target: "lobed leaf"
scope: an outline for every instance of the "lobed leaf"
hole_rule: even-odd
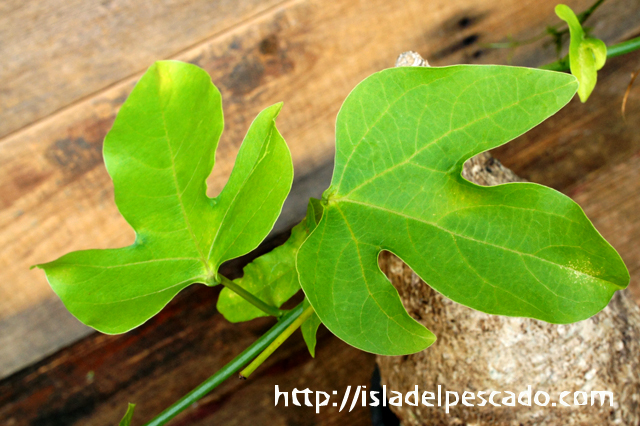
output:
[[[218,197],[212,199],[206,196],[206,180],[213,167],[216,148],[223,128],[221,97],[205,71],[193,65],[174,61],[154,63],[139,81],[120,111],[104,143],[105,164],[114,184],[115,200],[119,210],[136,233],[135,243],[125,248],[71,252],[55,261],[37,266],[45,270],[49,282],[71,313],[84,323],[105,333],[122,333],[140,325],[158,312],[182,289],[193,283],[218,284],[217,271],[222,262],[245,254],[255,248],[270,232],[292,184],[293,168],[290,153],[274,123],[282,104],[273,105],[261,112],[251,125],[239,151],[230,179]]]
[[[529,317],[555,323],[577,322],[602,310],[615,291],[627,286],[629,275],[617,252],[601,237],[576,203],[553,189],[530,183],[515,183],[483,188],[460,177],[463,163],[472,156],[505,143],[532,128],[564,106],[577,91],[576,77],[562,73],[514,67],[462,65],[442,68],[395,68],[376,73],[359,84],[346,99],[337,117],[336,160],[331,186],[325,193],[323,218],[298,252],[297,265],[301,286],[321,321],[337,336],[359,349],[385,355],[399,355],[417,352],[431,345],[436,337],[406,313],[397,292],[378,267],[379,252],[389,250],[401,258],[430,286],[456,302],[490,314]]]
[[[578,94],[583,104],[588,98],[595,87],[597,80],[597,71],[603,67],[605,63],[607,54],[607,48],[604,42],[598,39],[586,37],[583,29],[578,19],[573,11],[567,6],[563,4],[558,4],[555,9],[557,15],[568,24],[570,35],[569,59],[571,72],[579,81]]]

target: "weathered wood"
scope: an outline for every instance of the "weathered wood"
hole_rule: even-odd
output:
[[[300,0],[262,11],[257,16],[205,40],[174,55],[166,49],[162,55],[203,65],[222,90],[228,125],[219,149],[217,165],[209,181],[212,195],[218,191],[228,175],[245,129],[261,108],[278,101],[286,101],[278,123],[292,150],[300,189],[280,229],[290,224],[299,214],[305,198],[318,195],[326,185],[333,153],[334,117],[345,96],[360,79],[387,66],[399,51],[410,47],[425,53],[437,65],[471,62],[507,63],[508,51],[488,50],[481,43],[500,40],[509,34],[522,38],[538,33],[547,24],[556,22],[551,1],[492,1],[479,4],[464,0],[428,2],[413,0],[397,3],[379,0],[367,2]],[[0,324],[0,333],[22,341],[22,348],[44,354],[75,338],[76,334],[43,341],[30,334],[24,337],[12,325],[21,312],[47,306],[53,295],[40,271],[27,271],[30,265],[55,258],[70,250],[127,245],[134,236],[118,213],[112,200],[111,184],[101,161],[101,142],[118,109],[142,71],[160,53],[144,54],[135,49],[126,49],[127,60],[107,48],[105,56],[114,55],[128,66],[109,73],[114,78],[98,77],[91,84],[110,87],[98,93],[57,92],[53,83],[44,86],[59,105],[73,104],[0,141]],[[638,31],[640,12],[635,0],[621,0],[605,4],[593,18],[594,32],[610,43]],[[68,66],[76,70],[61,77],[59,65],[43,66],[39,80],[50,82],[60,77],[60,86],[72,87],[79,76],[104,76],[99,65],[114,58],[98,59],[90,66],[75,57]],[[515,64],[536,66],[553,58],[553,52],[538,45],[520,47],[511,59]],[[184,16],[195,14],[209,16],[198,2],[195,9],[170,15],[170,20],[158,17],[152,29],[160,33],[168,24],[184,30]],[[598,90],[608,91],[627,81],[626,69],[614,68],[600,79]],[[49,16],[45,3],[32,3],[12,14],[14,23],[22,16]],[[5,51],[49,54],[16,47],[15,38],[2,38]],[[615,137],[625,138],[627,151],[636,146],[634,135],[616,126]],[[88,21],[81,19],[64,27],[74,34],[81,34]],[[96,22],[116,22],[127,14],[104,13]],[[134,22],[113,38],[121,44],[135,33],[125,34]],[[573,121],[585,111],[571,106],[567,121]],[[11,364],[27,359],[22,350],[13,352]],[[597,115],[597,125],[609,128],[608,115]],[[591,1],[577,0],[568,3],[578,11]],[[629,122],[638,119],[638,110],[629,105]],[[545,148],[551,153],[562,141],[554,138]],[[91,52],[95,44],[68,52]],[[0,374],[7,373],[6,362],[0,358]],[[44,29],[34,32],[36,39],[51,30]],[[199,15],[196,34],[203,34]],[[533,163],[532,156],[517,161]],[[14,60],[27,65],[28,57]],[[16,23],[6,27],[14,34]],[[243,8],[246,17],[255,13]],[[14,89],[24,91],[35,86]],[[586,108],[598,108],[594,102]],[[0,115],[8,106],[2,104]],[[43,43],[43,51],[51,46]]]
[[[186,0],[163,2],[118,1],[62,0],[25,2],[20,0],[7,0],[0,5],[0,56],[3,60],[0,69],[0,137],[4,136],[132,75],[138,73],[154,60],[171,56],[262,13],[283,2],[276,0],[261,1],[257,0],[228,1]]]
[[[70,342],[77,340],[91,333],[93,330],[81,323],[69,313],[63,304],[57,298],[49,298],[38,304],[36,309],[26,309],[3,320],[0,327],[0,378],[27,366],[60,349]]]

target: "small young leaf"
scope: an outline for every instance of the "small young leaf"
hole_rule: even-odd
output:
[[[309,234],[305,220],[292,229],[291,236],[285,243],[271,251],[257,258],[245,267],[243,277],[233,281],[237,284],[271,306],[279,307],[296,293],[300,288],[295,265],[295,257],[299,248]],[[228,288],[224,288],[221,292],[217,304],[217,309],[229,322],[241,322],[260,317],[267,316],[267,314],[254,306]]]
[[[596,85],[597,77],[597,71],[603,67],[606,61],[607,49],[605,43],[598,39],[586,37],[583,29],[578,19],[573,11],[567,6],[563,4],[558,4],[555,9],[557,16],[564,20],[568,25],[570,33],[570,41],[569,56],[571,73],[577,78],[579,82],[578,94],[582,103],[585,103]]]
[[[119,426],[130,426],[134,412],[135,406],[137,405],[130,403],[129,402],[127,410],[124,416],[121,420],[119,424]]]
[[[321,323],[320,319],[315,312],[301,325],[301,331],[305,342],[312,357],[315,357],[316,337],[318,329]],[[304,309],[306,309],[311,305],[306,297],[303,303]]]
[[[282,105],[278,104],[263,110],[252,124],[240,149],[229,181],[219,196],[213,199],[206,196],[206,179],[212,170],[216,148],[223,128],[221,97],[205,71],[193,65],[174,61],[162,61],[151,66],[138,83],[121,109],[104,143],[105,164],[114,184],[115,200],[120,212],[136,232],[136,241],[132,246],[116,249],[79,251],[68,254],[55,261],[38,266],[45,270],[49,282],[71,313],[87,325],[109,334],[125,332],[143,323],[162,309],[180,290],[193,283],[217,284],[218,266],[225,261],[245,254],[258,246],[272,228],[290,189],[293,177],[293,169],[290,152],[274,124]]]
[[[319,220],[315,209],[320,208],[319,200],[311,199],[308,208],[306,218],[292,229],[291,236],[284,244],[259,257],[245,267],[243,277],[234,280],[234,282],[261,300],[273,306],[279,307],[296,293],[300,288],[298,276],[295,267],[295,259],[299,248],[314,228]],[[221,292],[217,304],[217,309],[229,322],[239,322],[245,321],[268,315],[254,306],[228,288],[224,288]]]
[[[321,219],[323,208],[320,201],[311,197],[305,219],[293,229],[290,237],[285,243],[266,254],[261,256],[245,267],[243,277],[233,281],[246,290],[273,306],[279,307],[300,289],[299,279],[295,263],[298,250],[304,241],[315,228]],[[247,321],[267,314],[258,309],[227,288],[223,288],[220,294],[216,308],[231,322]],[[315,357],[316,335],[321,322],[315,312],[301,325],[301,331],[306,344],[312,357]],[[305,297],[304,304],[305,309],[311,306]]]
[[[614,292],[627,286],[629,275],[617,252],[601,237],[576,203],[554,190],[532,183],[516,183],[483,188],[460,177],[463,163],[472,156],[505,143],[532,128],[564,106],[577,91],[576,77],[566,74],[518,67],[461,65],[441,68],[398,68],[382,71],[365,79],[349,95],[338,114],[335,168],[331,187],[325,192],[323,219],[298,251],[297,265],[301,286],[321,321],[337,336],[359,349],[385,355],[401,355],[419,351],[430,345],[436,337],[407,314],[396,291],[378,267],[378,254],[385,249],[399,256],[430,286],[458,303],[492,314],[535,318],[558,324],[579,321],[597,313],[607,304]]]

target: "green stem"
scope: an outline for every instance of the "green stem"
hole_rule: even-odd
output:
[[[239,355],[212,376],[145,425],[146,426],[160,426],[165,424],[181,412],[199,400],[229,377],[236,373],[252,359],[262,352],[266,348],[293,324],[297,322],[303,312],[303,304],[301,303],[293,309],[289,311],[266,333]]]
[[[607,58],[610,58],[623,55],[634,51],[640,49],[640,36],[627,41],[610,46],[607,47]],[[554,71],[568,71],[570,68],[568,58],[568,56],[562,59],[542,66],[539,68]]]
[[[221,284],[228,288],[232,291],[240,296],[248,302],[269,315],[278,318],[282,317],[286,312],[266,303],[249,292],[237,284],[225,277],[220,275],[219,276]]]
[[[578,21],[579,19],[580,24],[583,24],[595,11],[605,0],[597,0],[592,6],[578,15],[577,14]],[[564,31],[568,31],[568,28],[567,30]]]
[[[559,43],[562,36],[569,33],[569,28],[563,25],[563,29],[559,30],[557,26],[549,26],[545,31],[538,35],[524,40],[511,40],[507,42],[490,43],[482,45],[483,47],[500,49],[505,48],[514,48],[535,42],[550,35]],[[592,6],[576,16],[581,25],[595,12],[597,8],[603,4],[605,0],[597,0]]]
[[[623,55],[639,49],[640,49],[640,36],[635,38],[631,39],[621,43],[613,45],[607,48],[607,57],[609,58]]]
[[[245,379],[249,377],[280,345],[298,328],[305,322],[314,311],[310,305],[295,321],[290,324],[288,328],[281,333],[269,346],[244,369],[240,373],[240,378]]]
[[[511,48],[515,48],[523,45],[530,44],[547,37],[548,34],[546,32],[530,38],[523,40],[515,40],[511,39],[510,41],[505,42],[501,42],[482,44],[481,47],[492,48],[496,49]]]

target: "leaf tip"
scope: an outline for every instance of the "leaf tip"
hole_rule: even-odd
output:
[[[275,120],[278,116],[282,109],[284,103],[283,102],[279,102],[274,104],[270,107],[267,109],[271,109],[274,111],[273,114],[273,120],[275,123]]]
[[[556,15],[562,19],[562,15],[563,15],[568,12],[571,12],[571,10],[567,5],[563,4],[557,4],[554,9],[556,14]]]
[[[579,98],[581,103],[586,103],[589,97],[589,94],[586,94],[582,92],[578,92]]]
[[[39,269],[45,271],[46,274],[46,269],[52,262],[45,262],[47,263],[42,263],[31,265],[29,268],[29,270]]]
[[[132,419],[134,411],[136,404],[130,403],[129,403],[125,414],[121,421],[120,420],[119,426],[130,426],[131,424]]]

